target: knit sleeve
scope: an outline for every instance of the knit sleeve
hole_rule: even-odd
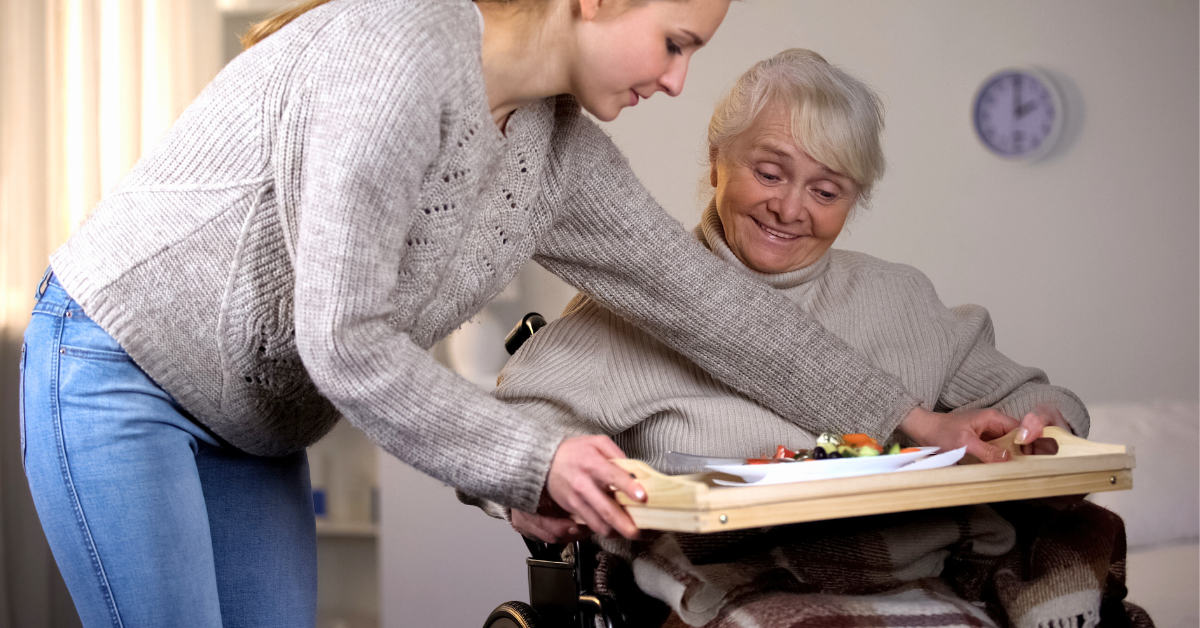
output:
[[[715,258],[659,206],[635,177],[625,159],[602,131],[583,116],[566,111],[563,134],[555,139],[559,182],[563,188],[554,226],[539,244],[536,259],[540,264],[596,299],[603,306],[639,326],[716,377],[809,431],[867,432],[879,438],[886,438],[917,403],[894,376],[881,372],[783,296]]]
[[[931,306],[943,311],[957,328],[955,334],[961,345],[961,360],[945,383],[937,403],[939,410],[993,407],[1018,420],[1041,404],[1049,404],[1060,410],[1076,435],[1086,437],[1090,427],[1089,415],[1081,400],[1071,391],[1051,384],[1042,370],[1017,364],[996,349],[993,325],[988,311],[979,305],[966,305],[948,309],[938,300],[930,285],[927,290],[933,302]]]
[[[326,40],[340,43],[321,52],[324,58],[312,75],[311,133],[305,151],[296,265],[296,341],[304,365],[319,390],[342,414],[388,452],[421,471],[476,496],[528,510],[536,508],[549,464],[562,437],[529,420],[439,364],[408,335],[416,312],[396,312],[397,269],[401,267],[402,242],[416,208],[423,174],[435,160],[440,142],[441,88],[455,72],[431,30],[392,21],[389,32],[364,20],[345,26],[347,37],[327,33]]]

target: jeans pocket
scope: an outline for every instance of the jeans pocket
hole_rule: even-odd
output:
[[[123,350],[117,351],[102,349],[86,348],[62,345],[59,352],[64,356],[93,360],[112,362],[130,362],[133,360]]]
[[[19,370],[20,375],[19,382],[18,405],[19,430],[20,434],[20,454],[23,471],[25,470],[26,448],[25,405],[25,372],[27,348],[26,344],[22,342]]]
[[[63,356],[112,362],[128,362],[133,361],[116,340],[85,314],[81,309],[69,308],[64,319],[61,341],[60,352]]]

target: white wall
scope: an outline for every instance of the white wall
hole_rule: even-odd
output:
[[[697,221],[701,144],[714,101],[750,64],[790,46],[810,47],[875,86],[887,102],[889,172],[878,186],[874,204],[836,245],[916,266],[930,276],[946,304],[973,302],[988,306],[996,323],[998,347],[1019,362],[1045,368],[1053,382],[1076,390],[1088,405],[1198,399],[1200,331],[1200,139],[1200,19],[1196,1],[1128,0],[912,0],[885,2],[862,0],[752,0],[735,3],[713,42],[695,58],[684,94],[675,100],[658,95],[606,126],[643,180],[668,211],[690,227]],[[390,460],[381,463],[384,510],[383,553],[384,627],[482,624],[481,609],[524,594],[520,544],[510,531],[454,504],[452,492]],[[987,154],[974,137],[968,118],[973,91],[990,72],[1012,65],[1033,65],[1050,72],[1066,93],[1069,129],[1058,150],[1038,164],[1008,164]],[[543,280],[529,297],[559,302],[561,288]],[[485,592],[473,587],[498,582]]]

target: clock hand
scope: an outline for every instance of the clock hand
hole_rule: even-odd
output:
[[[1021,78],[1019,74],[1015,74],[1013,77],[1013,83],[1014,87],[1013,94],[1013,113],[1014,117],[1019,118],[1020,106],[1021,96],[1020,98],[1021,84]]]
[[[1022,105],[1017,108],[1016,114],[1017,120],[1023,117],[1037,108],[1038,102],[1036,101],[1032,101]]]

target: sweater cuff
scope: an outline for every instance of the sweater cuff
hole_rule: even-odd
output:
[[[884,442],[893,438],[897,433],[900,424],[914,408],[923,405],[921,401],[902,389],[901,389],[888,406],[889,410],[885,412],[882,420],[875,433],[869,435],[873,437],[879,442]]]
[[[468,494],[459,489],[455,489],[456,496],[460,502],[465,505],[477,507],[490,517],[498,519],[503,519],[511,522],[511,516],[507,513],[511,510],[497,502],[482,498],[478,498]]]
[[[1019,421],[1027,414],[1041,405],[1048,405],[1058,409],[1062,414],[1076,436],[1087,438],[1090,432],[1090,417],[1085,407],[1078,397],[1066,389],[1060,387],[1047,385],[1027,385],[997,403],[994,407]]]

